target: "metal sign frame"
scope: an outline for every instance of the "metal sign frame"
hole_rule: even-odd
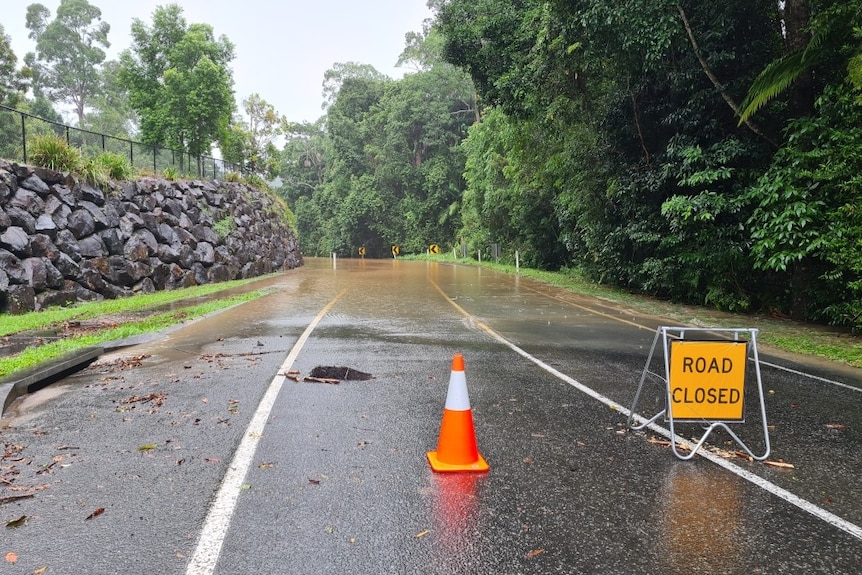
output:
[[[758,328],[700,328],[661,326],[656,329],[655,335],[628,418],[628,427],[633,430],[642,430],[664,417],[669,424],[671,436],[671,447],[676,457],[682,460],[691,460],[713,431],[720,428],[725,430],[731,437],[749,456],[758,461],[764,461],[769,455],[771,450],[757,345]],[[697,420],[687,419],[677,421],[681,423],[699,423],[705,426],[703,434],[687,455],[681,454],[677,447],[675,427],[675,419],[673,415],[670,376],[670,341],[728,341],[739,342],[742,335],[748,335],[746,359],[753,362],[759,401],[759,405],[765,445],[765,452],[761,455],[755,454],[726,423],[743,423],[744,419],[731,421]],[[664,383],[665,393],[665,408],[641,425],[632,425],[633,417],[648,375],[656,377]],[[664,354],[664,377],[650,371],[650,365],[660,340]],[[687,334],[709,334],[714,337],[708,339],[686,340]]]

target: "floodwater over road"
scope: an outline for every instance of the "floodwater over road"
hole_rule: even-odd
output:
[[[133,370],[111,371],[109,360],[61,383],[70,392],[43,402],[27,423],[3,432],[4,441],[29,444],[47,455],[60,446],[77,446],[75,463],[56,472],[56,484],[4,511],[35,518],[20,530],[8,530],[2,544],[22,557],[37,556],[23,573],[49,564],[60,572],[88,572],[83,565],[140,573],[395,573],[614,573],[856,573],[862,570],[862,418],[858,409],[862,378],[853,372],[806,374],[806,366],[761,354],[766,408],[775,467],[736,456],[738,447],[719,431],[710,440],[709,456],[679,461],[661,431],[632,432],[626,420],[657,329],[664,321],[516,277],[473,267],[395,260],[313,260],[270,281],[274,293],[177,330],[162,340],[119,353],[143,358]],[[491,467],[487,473],[437,474],[431,470],[425,453],[437,448],[454,353],[463,355],[477,447]],[[318,366],[344,366],[374,375],[372,379],[324,383],[302,379]],[[756,416],[733,428],[756,451],[763,448]],[[661,390],[643,401],[642,415],[648,417],[661,407]],[[109,560],[83,545],[109,542],[115,552]],[[105,515],[80,523],[96,507],[105,507]],[[697,434],[700,426],[677,427],[687,437]],[[76,540],[78,553],[61,553]],[[161,397],[159,406],[139,399]]]

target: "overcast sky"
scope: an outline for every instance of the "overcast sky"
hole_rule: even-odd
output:
[[[102,20],[110,24],[108,59],[116,59],[121,51],[129,47],[129,32],[133,18],[139,18],[148,26],[152,24],[152,14],[157,6],[175,3],[181,6],[187,23],[204,23],[212,25],[216,38],[224,34],[235,46],[236,57],[232,64],[237,105],[253,93],[257,93],[291,121],[314,121],[321,116],[323,74],[336,63],[353,61],[374,66],[377,70],[393,78],[400,78],[408,70],[395,68],[395,64],[405,45],[405,34],[412,31],[421,32],[423,20],[432,16],[423,0],[178,0],[88,0],[102,11]],[[2,24],[21,66],[25,54],[35,49],[25,26],[26,10],[33,0],[2,0]],[[54,16],[60,0],[41,0]]]

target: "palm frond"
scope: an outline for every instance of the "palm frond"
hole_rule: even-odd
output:
[[[770,63],[758,76],[754,81],[741,105],[742,110],[738,125],[742,125],[747,120],[767,103],[785,90],[799,77],[822,60],[825,55],[824,41],[828,33],[828,28],[821,28],[814,34],[806,47],[802,50],[788,54]]]

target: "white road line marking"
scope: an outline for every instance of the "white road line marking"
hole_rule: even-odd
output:
[[[759,364],[798,375],[811,379],[841,387],[858,392],[862,392],[862,388],[855,387],[844,383],[810,374],[761,360]]]
[[[545,293],[536,289],[526,287],[526,289],[544,297],[556,300],[589,313],[607,318],[621,323],[652,332],[656,332],[654,328],[609,314],[572,302],[560,297]],[[855,391],[862,392],[862,388],[857,387],[833,380],[817,376],[782,366],[764,361],[761,359],[760,364],[808,378]]]
[[[295,343],[264,395],[247,428],[239,446],[223,479],[206,519],[195,551],[187,567],[186,575],[209,575],[214,572],[238,499],[244,479],[253,462],[254,455],[265,426],[284,381],[286,372],[290,369],[310,335],[324,317],[340,298],[346,293],[346,289],[337,295],[321,310]]]
[[[721,467],[810,514],[858,539],[862,540],[862,528],[776,485],[761,477],[742,468],[727,460],[700,448],[698,454]],[[473,316],[449,297],[437,284],[432,281],[434,286],[462,315],[497,341],[549,373],[574,387],[583,393],[616,411],[627,418],[630,416],[641,425],[648,420],[620,405],[616,402],[581,383],[540,360],[506,339],[491,328]],[[685,442],[684,438],[678,437],[672,438],[669,430],[653,423],[648,428],[672,441]]]

